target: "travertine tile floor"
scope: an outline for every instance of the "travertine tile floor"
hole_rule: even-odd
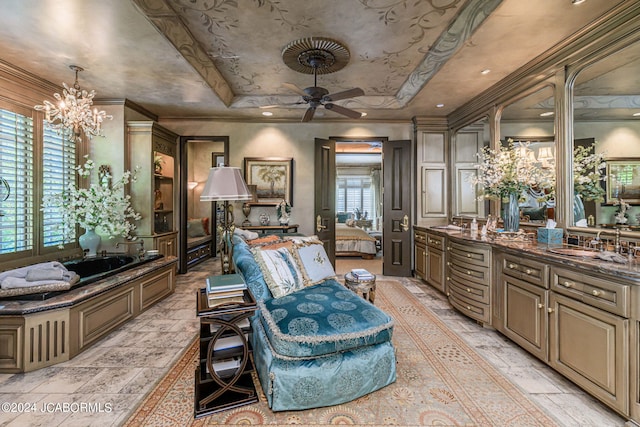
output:
[[[68,362],[26,374],[0,375],[0,426],[101,426],[116,426],[121,424],[170,367],[197,333],[198,323],[194,308],[196,290],[202,286],[207,275],[219,272],[221,263],[214,258],[197,266],[187,274],[178,276],[176,293],[106,337],[94,346]],[[495,331],[480,326],[451,308],[444,297],[427,285],[410,278],[402,278],[402,282],[425,304],[484,357],[555,418],[560,426],[622,426],[626,421]],[[23,406],[23,413],[6,413],[2,402],[14,402]]]

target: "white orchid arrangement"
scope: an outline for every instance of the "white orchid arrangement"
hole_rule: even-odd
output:
[[[139,220],[142,216],[134,211],[130,203],[130,196],[123,193],[125,185],[136,180],[137,168],[134,172],[126,171],[120,179],[111,183],[111,185],[95,184],[90,184],[89,188],[78,188],[75,183],[70,183],[62,193],[48,195],[43,198],[43,211],[50,211],[62,214],[62,220],[58,227],[61,231],[66,241],[74,240],[76,223],[86,230],[98,228],[110,238],[117,236],[128,237],[136,227],[131,221]],[[75,167],[79,177],[89,177],[95,166],[94,162],[85,155],[85,163]]]
[[[495,150],[485,146],[477,155],[480,161],[477,166],[478,172],[471,182],[480,186],[480,199],[488,199],[503,200],[508,198],[510,194],[522,195],[525,190],[532,188],[539,190],[551,189],[554,182],[554,170],[550,168],[544,168],[541,162],[537,161],[528,143],[519,143],[515,144],[513,140],[509,139],[506,146],[502,145]]]
[[[594,145],[586,147],[578,146],[574,149],[573,167],[574,185],[574,192],[580,195],[584,201],[595,201],[600,202],[604,200],[605,190],[600,183],[605,180],[606,176],[602,171],[606,166],[604,159],[604,153],[594,153]]]

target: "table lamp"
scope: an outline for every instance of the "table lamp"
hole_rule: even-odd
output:
[[[212,167],[210,171],[205,186],[200,197],[200,201],[216,202],[220,201],[224,202],[223,215],[222,223],[216,224],[220,237],[218,249],[221,255],[222,269],[223,274],[228,274],[233,272],[233,268],[231,264],[232,256],[232,247],[231,240],[235,227],[233,213],[233,206],[228,204],[231,201],[236,201],[251,200],[252,196],[242,176],[240,169],[236,167]]]

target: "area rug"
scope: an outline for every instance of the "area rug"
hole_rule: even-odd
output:
[[[397,351],[397,381],[389,386],[351,402],[336,406],[303,411],[271,412],[260,389],[258,403],[211,415],[197,420],[193,418],[194,375],[198,349],[197,340],[192,344],[177,363],[144,400],[124,425],[129,426],[196,426],[219,425],[335,425],[339,424],[356,425],[509,426],[551,426],[557,423],[552,419],[453,332],[399,282],[394,280],[377,280],[376,304],[392,316],[395,321],[393,341]]]

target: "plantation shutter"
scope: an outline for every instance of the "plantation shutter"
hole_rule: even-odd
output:
[[[43,149],[43,196],[61,193],[65,190],[70,183],[75,183],[76,175],[74,167],[76,163],[76,151],[75,142],[71,140],[68,135],[58,135],[54,129],[44,126]],[[62,212],[51,209],[43,213],[43,243],[44,247],[53,246],[72,242],[76,239],[65,240],[59,225],[62,221]]]
[[[33,144],[33,118],[9,111],[0,109],[0,176],[8,183],[10,190],[8,199],[0,202],[0,253],[12,253],[30,250],[33,248],[34,197]]]

